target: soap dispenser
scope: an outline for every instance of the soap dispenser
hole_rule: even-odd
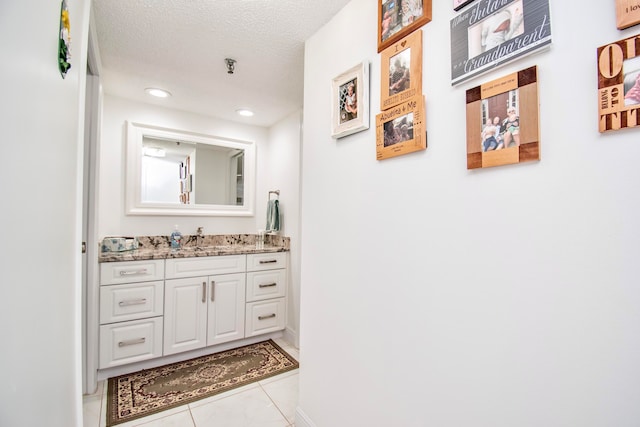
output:
[[[180,249],[181,245],[182,235],[179,230],[177,225],[175,225],[175,229],[174,230],[171,234],[170,239],[171,248],[174,249]]]

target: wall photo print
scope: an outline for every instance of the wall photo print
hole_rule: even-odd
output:
[[[537,73],[535,66],[486,83],[466,91],[467,115],[467,169],[482,168],[540,160],[539,139],[539,127]]]
[[[408,36],[385,49],[381,54],[381,93],[380,110],[386,110],[414,96],[421,94],[422,90],[422,30],[417,30]]]
[[[332,138],[340,138],[369,128],[369,63],[365,61],[351,68],[333,79],[332,84]]]
[[[476,0],[474,4],[452,19],[450,23],[451,39],[451,83],[455,85],[517,58],[533,52],[551,43],[551,30],[548,0]]]
[[[640,0],[616,0],[616,20],[617,28],[621,30],[636,25],[640,23]]]
[[[377,160],[381,160],[427,149],[427,145],[425,129],[425,124],[424,95],[419,95],[405,101],[398,105],[386,111],[382,112],[376,116],[376,156]]]
[[[603,132],[640,126],[640,34],[627,39],[620,40],[597,49],[598,69],[598,90],[599,132]]]
[[[395,42],[431,21],[432,5],[432,0],[378,0],[378,52],[380,52]]]

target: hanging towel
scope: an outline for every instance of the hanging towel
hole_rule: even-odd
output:
[[[279,201],[277,199],[273,200],[269,200],[267,209],[266,230],[268,232],[279,231],[280,229]]]

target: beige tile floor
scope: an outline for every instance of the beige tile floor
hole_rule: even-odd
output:
[[[143,418],[117,425],[119,427],[240,427],[294,427],[295,410],[298,400],[298,369],[198,401]],[[83,396],[83,407],[84,427],[106,427],[106,381],[101,381],[95,394]],[[282,339],[273,340],[295,358],[299,358],[298,350]]]

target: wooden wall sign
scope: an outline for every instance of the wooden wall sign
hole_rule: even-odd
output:
[[[598,95],[599,131],[603,132],[640,126],[640,35],[625,39],[597,48],[598,70]]]
[[[425,118],[424,95],[419,95],[405,101],[398,105],[386,111],[384,111],[376,116],[376,156],[377,160],[381,160],[414,152],[426,149],[427,145],[425,130]]]
[[[616,21],[618,29],[624,29],[635,25],[640,23],[640,0],[616,0]]]
[[[454,85],[493,69],[498,66],[535,51],[551,43],[551,29],[549,9],[549,0],[478,0],[450,21],[451,43],[451,83]]]
[[[486,83],[466,91],[467,145],[467,169],[481,168],[540,160],[539,139],[539,120],[537,74],[537,69],[535,66]]]
[[[386,110],[410,98],[422,93],[422,30],[417,30],[412,34],[390,46],[381,53],[381,110]]]

